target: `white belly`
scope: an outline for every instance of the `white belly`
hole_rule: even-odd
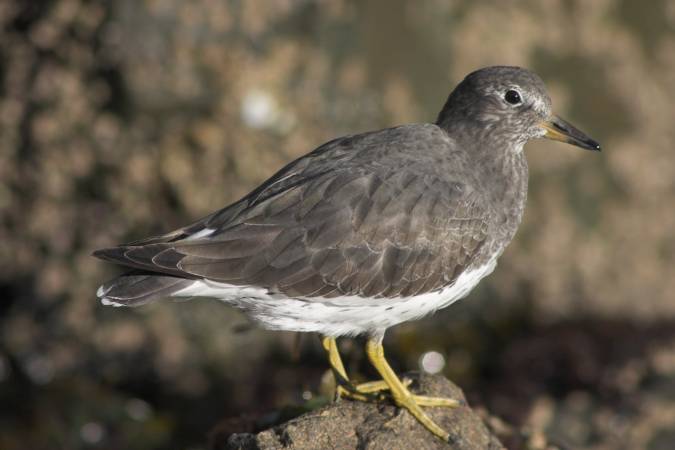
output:
[[[381,298],[370,298],[355,296],[328,298],[315,297],[309,298],[290,298],[277,294],[270,294],[267,290],[256,287],[245,287],[204,280],[197,280],[189,286],[173,294],[173,297],[202,297],[215,298],[245,311],[249,317],[269,329],[320,333],[327,336],[351,336],[381,332],[387,328],[400,323],[418,319],[446,306],[466,296],[480,280],[491,273],[496,265],[496,258],[485,265],[476,269],[462,273],[453,284],[441,290],[411,297]]]

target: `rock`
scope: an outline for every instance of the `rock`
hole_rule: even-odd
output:
[[[307,413],[258,433],[246,433],[216,432],[212,437],[212,450],[261,450],[284,449],[300,450],[333,449],[366,449],[371,450],[416,449],[498,450],[504,448],[496,436],[491,433],[479,417],[468,405],[460,388],[441,376],[406,374],[414,380],[411,389],[414,393],[425,395],[459,399],[464,405],[454,409],[432,407],[424,409],[439,425],[450,433],[450,443],[445,443],[422,427],[408,412],[393,406],[390,402],[366,403],[356,401],[342,400]]]

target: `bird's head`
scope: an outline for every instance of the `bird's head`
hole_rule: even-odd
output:
[[[534,73],[520,67],[496,66],[481,69],[471,73],[460,83],[450,95],[437,120],[438,125],[453,133],[469,135],[469,138],[491,138],[522,145],[529,140],[542,137],[565,142],[585,149],[600,151],[600,145],[595,141],[563,119],[552,113],[551,101],[544,84],[540,77]]]

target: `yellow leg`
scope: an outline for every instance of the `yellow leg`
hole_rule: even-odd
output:
[[[361,401],[369,401],[378,400],[377,396],[367,395],[370,394],[376,394],[391,389],[385,380],[381,380],[362,383],[355,386],[351,383],[347,374],[340,356],[335,338],[329,337],[323,337],[322,343],[329,356],[329,360],[336,382],[337,398],[343,397]],[[459,402],[453,399],[439,398],[429,397],[425,396],[413,395],[414,401],[421,406],[454,407],[459,406]],[[401,382],[406,389],[412,382],[412,379],[404,378]]]
[[[366,401],[372,401],[377,398],[369,394],[376,391],[362,392],[356,387],[352,385],[347,374],[340,356],[335,338],[331,337],[322,337],[322,343],[328,354],[329,361],[336,383],[336,398],[349,398],[353,400]]]
[[[349,381],[348,377],[340,356],[335,338],[331,337],[322,337],[322,343],[324,348],[328,354],[330,364],[332,369],[338,376],[342,378],[340,381],[336,380],[338,384],[342,381]]]
[[[449,434],[441,428],[428,416],[423,412],[420,406],[436,406],[455,407],[459,405],[458,401],[448,399],[418,396],[413,395],[398,377],[386,361],[383,348],[379,340],[369,339],[366,345],[366,352],[371,363],[383,378],[384,383],[386,383],[397,406],[407,409],[422,425],[435,435],[448,442]]]

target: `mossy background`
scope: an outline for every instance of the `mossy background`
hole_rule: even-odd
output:
[[[551,142],[533,142],[526,147],[532,175],[525,222],[494,274],[464,301],[423,321],[392,328],[385,343],[397,369],[417,368],[420,355],[434,349],[446,358],[444,373],[466,389],[470,400],[516,425],[545,432],[553,441],[573,449],[675,449],[675,136],[675,3],[667,1],[607,0],[485,1],[357,1],[75,0],[5,0],[0,3],[0,434],[1,449],[96,449],[207,448],[207,433],[225,418],[267,413],[317,394],[326,366],[316,339],[266,331],[248,327],[244,316],[215,302],[165,303],[132,310],[104,308],[95,301],[96,286],[118,272],[89,256],[92,250],[181,226],[243,196],[288,161],[337,136],[409,122],[433,121],[451,88],[469,71],[492,64],[523,65],[543,75],[559,113],[604,144],[600,155]],[[357,342],[344,341],[343,347],[352,372],[372,377]]]

